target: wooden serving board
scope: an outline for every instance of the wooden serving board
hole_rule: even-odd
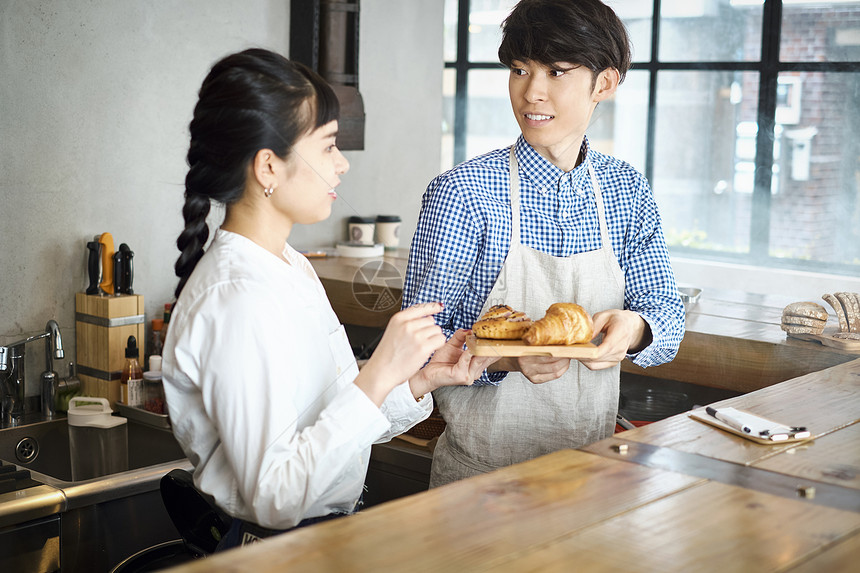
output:
[[[849,352],[860,354],[860,340],[855,340],[839,338],[835,337],[826,331],[820,335],[809,333],[787,333],[788,336],[802,340],[818,342],[824,345],[828,346]]]
[[[521,340],[498,340],[478,338],[473,334],[466,337],[466,346],[474,356],[493,356],[508,357],[531,356],[547,356],[565,358],[591,358],[597,355],[597,346],[591,343],[572,345],[557,345],[535,346],[527,345]]]

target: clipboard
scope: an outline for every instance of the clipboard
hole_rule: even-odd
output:
[[[789,426],[743,411],[732,408],[720,408],[718,412],[727,414],[744,425],[750,431],[746,432],[710,415],[704,407],[689,412],[690,417],[728,432],[760,444],[769,445],[775,445],[807,441],[812,439],[811,433],[804,427]]]

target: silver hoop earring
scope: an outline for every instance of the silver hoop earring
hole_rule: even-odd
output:
[[[268,198],[273,194],[275,188],[273,184],[271,186],[265,189],[264,192],[265,197]]]

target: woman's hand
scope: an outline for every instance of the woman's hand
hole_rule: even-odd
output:
[[[470,331],[462,329],[455,332],[444,346],[438,349],[431,358],[429,363],[417,373],[410,378],[410,387],[416,398],[441,386],[464,385],[471,385],[489,365],[497,361],[499,357],[475,357],[468,350],[463,348],[466,337]]]
[[[376,349],[357,377],[354,382],[379,407],[392,389],[416,373],[434,352],[445,344],[445,336],[433,320],[433,315],[441,311],[443,307],[441,303],[425,303],[410,307],[395,314],[390,320]]]
[[[584,358],[579,360],[590,370],[598,370],[608,368],[621,362],[628,353],[637,352],[646,347],[652,340],[651,330],[647,323],[638,313],[627,310],[612,309],[595,313],[593,317],[595,334],[602,333],[604,337],[598,347],[598,354],[591,358]]]

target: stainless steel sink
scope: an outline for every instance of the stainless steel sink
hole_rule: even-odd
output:
[[[11,463],[34,472],[33,479],[52,485],[61,487],[74,483],[72,476],[70,448],[69,429],[66,418],[31,423],[23,426],[0,429],[0,460]],[[129,420],[127,425],[128,441],[128,470],[135,470],[177,460],[182,460],[185,456],[170,430],[158,428]]]
[[[159,488],[160,478],[175,468],[193,469],[169,429],[145,424],[130,418],[127,424],[128,450],[128,470],[80,481],[72,480],[69,425],[65,416],[49,421],[27,418],[17,426],[0,428],[0,460],[30,471],[31,479],[39,484],[0,494],[0,533],[8,535],[0,540],[0,564],[10,555],[18,559],[28,551],[39,560],[49,554],[65,573],[107,571],[127,557],[145,548],[180,538],[162,503]],[[34,524],[52,524],[49,536],[35,540],[30,533]],[[11,545],[9,535],[19,535],[25,542]],[[44,551],[34,551],[31,547],[45,547]]]

